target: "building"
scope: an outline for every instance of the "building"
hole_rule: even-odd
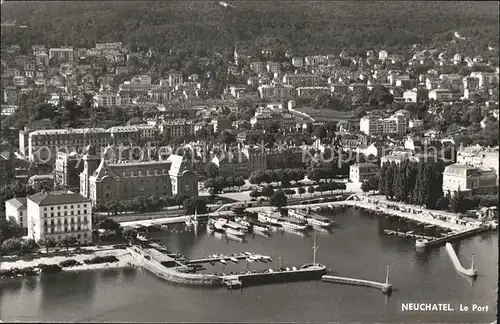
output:
[[[104,92],[98,94],[94,96],[94,106],[97,107],[102,107],[106,108],[114,106],[120,106],[121,104],[121,98],[118,94],[111,92]]]
[[[71,152],[78,148],[82,148],[90,144],[94,145],[99,149],[107,147],[111,139],[109,132],[104,129],[100,128],[91,129],[87,128],[81,129],[50,129],[33,131],[28,134],[28,150],[27,154],[30,161],[36,160],[40,162],[44,161],[49,162],[55,160],[57,152],[62,150],[66,152]],[[24,154],[25,150],[24,145],[21,148],[21,138],[25,136],[20,134],[20,149]]]
[[[250,65],[250,70],[254,73],[258,74],[266,71],[266,66],[264,62],[251,62]]]
[[[268,62],[267,65],[267,71],[270,73],[276,73],[280,71],[281,65],[280,63],[276,62]]]
[[[140,138],[140,132],[136,126],[115,126],[108,129],[107,131],[110,135],[110,143],[115,145],[124,144],[137,143]]]
[[[134,125],[134,127],[138,130],[139,134],[139,139],[142,141],[151,141],[156,139],[158,135],[158,129],[156,126],[152,125],[144,124],[140,124],[142,125]]]
[[[28,237],[37,241],[51,237],[58,241],[67,236],[75,236],[80,243],[88,243],[92,241],[91,201],[80,194],[69,191],[53,191],[51,192],[41,192],[27,197],[28,228]]]
[[[272,100],[284,100],[293,99],[295,96],[295,91],[293,86],[285,84],[277,84],[273,85],[262,85],[258,87],[258,91],[261,99]]]
[[[453,94],[450,90],[444,89],[435,89],[429,91],[429,99],[433,99],[436,101],[451,101],[453,96]]]
[[[28,179],[27,184],[31,187],[33,188],[37,191],[43,190],[48,188],[48,189],[52,190],[54,187],[54,174],[35,174]]]
[[[369,115],[370,116],[365,116],[360,119],[360,131],[368,135],[394,134],[405,134],[407,131],[407,119],[403,116],[399,115],[386,118],[380,118],[379,116]]]
[[[57,157],[55,161],[54,174],[54,181],[56,187],[66,188],[73,191],[78,191],[80,182],[79,177],[80,174],[83,170],[83,162],[80,155],[75,152],[68,153],[64,152],[58,152]]]
[[[370,178],[377,175],[378,171],[378,166],[372,163],[357,163],[350,166],[349,179],[352,182],[362,182],[369,179]]]
[[[455,163],[446,167],[443,173],[443,191],[445,194],[449,191],[451,193],[459,192],[471,195],[478,194],[485,194],[489,193],[493,194],[498,192],[498,188],[497,175],[493,169],[485,167],[475,167],[470,165]]]
[[[170,87],[175,87],[175,86],[183,83],[184,82],[182,72],[177,71],[175,72],[170,72],[168,75],[168,83]]]
[[[229,150],[222,155],[224,156],[214,156],[211,162],[215,164],[218,169],[219,175],[224,176],[237,176],[248,177],[250,173],[248,166],[248,159],[244,153],[240,151],[234,152]]]
[[[457,152],[457,163],[470,165],[476,167],[485,167],[489,168],[494,169],[498,178],[499,166],[499,152],[498,147],[493,148],[483,147],[479,145],[472,146],[466,147],[461,146]]]
[[[194,135],[194,122],[184,119],[175,119],[173,120],[168,120],[163,122],[159,127],[161,133],[165,133],[169,134],[170,138],[181,136],[187,136]]]
[[[304,59],[301,57],[293,57],[292,60],[292,65],[295,67],[299,67],[299,68],[303,66],[304,64]]]
[[[283,76],[283,83],[290,85],[295,88],[300,87],[317,87],[325,85],[325,83],[321,75],[317,74],[307,73],[296,73],[294,74],[287,74]]]
[[[27,235],[28,222],[27,207],[27,201],[26,197],[20,197],[18,198],[13,198],[5,202],[5,216],[7,220],[11,220],[15,222],[21,229],[24,235],[22,236]]]
[[[320,94],[324,93],[327,94],[331,91],[329,87],[298,87],[296,90],[297,98],[314,98]]]
[[[49,60],[53,58],[54,58],[61,62],[69,62],[74,61],[74,50],[71,48],[50,48],[49,51]]]
[[[220,132],[224,130],[232,129],[232,123],[230,119],[221,117],[215,118],[217,119],[212,120],[213,130],[214,133]]]
[[[182,156],[171,154],[167,160],[139,162],[120,162],[115,159],[108,160],[104,157],[99,161],[90,160],[86,155],[83,159],[84,163],[84,167],[83,171],[80,175],[80,192],[86,197],[90,198],[93,204],[102,203],[112,200],[116,201],[133,199],[138,196],[163,195],[172,196],[179,194],[189,197],[198,195],[197,175],[191,170],[188,167],[187,161],[183,161]]]

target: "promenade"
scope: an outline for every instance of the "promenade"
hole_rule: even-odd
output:
[[[458,215],[449,213],[443,213],[439,211],[429,210],[410,205],[395,203],[371,196],[353,195],[353,199],[344,201],[318,203],[305,205],[302,204],[290,205],[286,208],[298,208],[340,206],[348,206],[362,208],[377,211],[382,213],[399,217],[427,224],[449,229],[453,231],[463,231],[469,228],[463,225],[435,218],[437,214],[446,216],[449,219],[453,220],[458,218]],[[119,222],[123,226],[141,226],[163,225],[185,222],[188,218],[195,215],[183,216],[160,218],[152,220],[141,220],[137,221]],[[275,207],[269,206],[248,207],[246,210],[252,212],[264,211],[273,209]],[[229,210],[210,213],[210,217],[214,218],[232,214]],[[384,204],[395,205],[406,210],[404,211],[385,206]],[[225,204],[219,209],[229,209],[234,204]],[[209,216],[205,214],[197,216],[202,219]],[[418,211],[418,214],[409,211]]]

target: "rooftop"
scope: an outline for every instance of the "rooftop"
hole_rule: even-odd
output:
[[[36,204],[40,206],[57,205],[63,204],[84,203],[91,202],[91,200],[85,197],[78,193],[75,193],[71,191],[67,191],[61,190],[63,191],[40,192],[30,196],[27,198],[36,203]]]
[[[6,204],[9,204],[14,206],[14,208],[19,209],[23,207],[26,207],[27,203],[27,198],[25,197],[15,197],[17,198],[13,198],[7,201],[6,200]]]

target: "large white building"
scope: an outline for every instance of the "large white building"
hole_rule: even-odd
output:
[[[5,202],[5,215],[7,220],[11,220],[15,222],[21,229],[26,235],[28,222],[27,209],[27,201],[26,197],[21,197],[19,198],[13,198]]]
[[[91,201],[80,194],[69,191],[55,191],[51,192],[41,192],[27,197],[28,229],[28,237],[38,241],[52,236],[56,241],[61,239],[66,236],[75,236],[79,242],[84,243],[91,242],[92,236]]]
[[[407,131],[408,120],[405,117],[400,115],[392,116],[388,118],[381,118],[378,116],[369,115],[371,116],[365,116],[360,119],[360,131],[368,135],[395,134],[405,134]]]
[[[258,91],[261,99],[274,100],[284,100],[293,99],[295,96],[295,91],[293,86],[284,84],[277,84],[273,85],[262,85],[258,87]]]
[[[433,99],[436,101],[447,101],[452,100],[453,93],[450,90],[446,89],[436,89],[429,91],[429,96],[428,94],[429,99]]]
[[[106,108],[114,106],[120,106],[121,104],[121,98],[118,94],[111,92],[103,92],[94,96],[94,106],[97,107],[102,107]]]
[[[494,193],[498,192],[497,176],[495,172],[492,168],[484,167],[475,167],[470,165],[455,163],[446,167],[443,173],[443,191],[446,195],[448,191],[452,194],[456,192],[471,194],[479,194]]]
[[[294,87],[294,88],[299,87],[316,87],[320,86],[325,85],[325,83],[321,75],[317,74],[307,73],[295,73],[293,74],[286,74],[283,78],[283,83],[288,84]]]

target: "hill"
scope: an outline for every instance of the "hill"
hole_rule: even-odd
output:
[[[452,40],[455,31],[470,38],[452,45],[462,52],[485,49],[489,44],[498,48],[498,4],[493,2],[375,1],[368,2],[312,1],[231,1],[235,8],[226,9],[214,1],[110,1],[82,2],[72,1],[50,2],[6,2],[2,4],[1,17],[2,23],[16,20],[18,25],[28,25],[27,29],[13,28],[2,28],[2,44],[18,44],[25,40],[29,44],[43,43],[49,46],[71,45],[91,48],[97,42],[107,42],[120,41],[134,48],[154,45],[162,52],[173,48],[196,51],[201,48],[212,49],[226,49],[236,42],[243,47],[292,49],[297,54],[316,52],[334,53],[344,49],[356,51],[383,47],[396,50],[400,47],[417,43],[442,45]]]

